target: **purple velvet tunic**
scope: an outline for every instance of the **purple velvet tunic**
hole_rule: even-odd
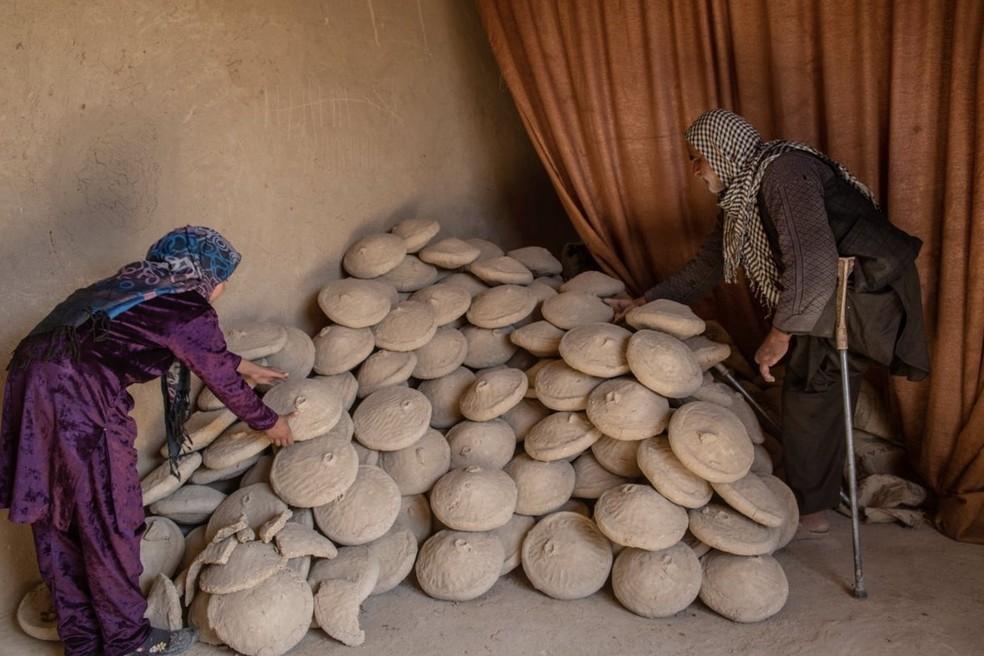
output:
[[[90,503],[100,496],[94,486],[111,486],[105,490],[115,497],[140,496],[135,449],[136,425],[128,415],[134,403],[125,388],[163,375],[175,356],[187,365],[235,415],[257,431],[272,427],[278,415],[269,409],[236,371],[241,359],[228,351],[213,307],[195,291],[159,297],[141,304],[110,321],[106,339],[97,342],[81,327],[81,354],[78,360],[34,361],[25,367],[12,369],[6,385],[0,441],[0,507],[9,507],[11,522],[33,523],[50,512],[55,526],[66,530],[76,505]],[[140,523],[144,517],[127,505],[119,520],[129,525]]]
[[[228,351],[213,308],[197,291],[147,300],[110,321],[104,339],[96,340],[89,324],[79,328],[80,352],[78,359],[33,360],[12,369],[6,385],[0,429],[0,507],[9,508],[11,521],[32,524],[40,571],[51,592],[66,656],[121,656],[141,645],[150,630],[144,616],[146,605],[137,582],[141,573],[140,542],[144,518],[135,444],[136,424],[128,414],[134,405],[126,386],[161,376],[176,356],[203,380],[234,414],[258,431],[270,428],[278,419],[236,371],[241,359]],[[36,337],[22,344],[27,350],[44,346]]]

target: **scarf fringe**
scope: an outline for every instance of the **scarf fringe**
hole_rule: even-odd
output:
[[[753,294],[771,315],[778,305],[781,291],[778,264],[759,212],[758,195],[767,167],[778,157],[790,151],[806,152],[818,158],[833,168],[837,175],[849,182],[864,196],[878,207],[870,189],[839,163],[806,144],[782,140],[763,142],[758,131],[742,117],[723,109],[713,109],[699,116],[685,133],[686,139],[706,158],[725,186],[718,196],[718,205],[725,214],[723,239],[724,275],[726,282],[737,282],[739,269],[743,270]]]
[[[78,362],[82,352],[82,343],[89,338],[96,343],[109,339],[110,319],[106,312],[101,312],[89,313],[85,321],[78,326],[68,325],[59,326],[48,332],[30,334],[15,347],[6,367],[7,372],[22,369],[33,362],[40,361],[54,361],[62,359]]]
[[[82,356],[83,344],[88,341],[99,343],[108,340],[111,320],[107,313],[101,311],[94,313],[89,312],[85,322],[78,326],[63,325],[46,332],[33,333],[23,340],[16,346],[6,367],[7,372],[25,369],[33,362],[67,359],[77,363]],[[165,411],[165,425],[171,474],[179,478],[178,464],[182,456],[191,451],[192,441],[184,429],[184,424],[190,413],[190,373],[182,363],[176,360],[161,379]]]
[[[175,360],[169,369],[161,378],[162,390],[164,401],[164,415],[170,472],[175,478],[180,478],[178,467],[181,458],[191,451],[192,443],[191,439],[183,427],[190,413],[190,371],[179,361]]]

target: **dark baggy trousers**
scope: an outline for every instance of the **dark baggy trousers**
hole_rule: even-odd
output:
[[[838,503],[846,454],[844,418],[839,355],[830,339],[808,336],[794,336],[782,389],[782,432],[783,454],[786,479],[798,499],[801,513],[806,514],[835,507]],[[856,406],[862,377],[869,361],[862,356],[849,352],[848,363],[853,411]]]
[[[94,512],[83,519],[76,518],[67,531],[61,531],[45,519],[32,524],[35,545],[41,576],[49,588],[58,620],[58,632],[64,644],[64,656],[122,656],[140,647],[151,629],[144,617],[146,602],[138,585],[142,567],[139,559],[141,530],[124,536],[115,528],[113,519]]]
[[[782,392],[782,429],[783,457],[787,482],[799,501],[801,513],[806,514],[835,507],[838,503],[846,457],[845,430],[839,354],[831,338],[807,335],[797,335],[792,338]],[[863,375],[870,364],[890,365],[905,316],[900,298],[893,290],[880,293],[848,293],[848,371],[851,394],[852,414],[856,407]],[[833,319],[831,307],[821,319],[832,334]]]

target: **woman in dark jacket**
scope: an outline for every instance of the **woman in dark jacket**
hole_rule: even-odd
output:
[[[721,281],[736,282],[740,270],[771,317],[772,327],[754,356],[764,381],[773,382],[770,369],[788,355],[782,398],[782,438],[785,475],[800,504],[802,525],[807,533],[825,533],[829,527],[825,511],[838,503],[846,454],[839,360],[833,341],[837,263],[840,256],[856,257],[848,300],[850,386],[856,403],[863,371],[874,362],[888,367],[892,374],[919,381],[929,374],[929,360],[924,333],[919,282],[914,263],[922,242],[893,226],[880,211],[867,187],[841,165],[807,145],[783,140],[764,142],[753,126],[736,114],[720,109],[704,112],[684,134],[691,148],[691,169],[717,197],[722,217],[691,263],[638,299],[610,301],[621,312],[661,297],[689,304],[698,301]]]
[[[146,260],[125,265],[116,275],[77,291],[54,309],[18,346],[9,367],[0,426],[0,507],[9,508],[9,520],[32,525],[40,572],[50,591],[66,656],[119,656],[144,653],[177,654],[187,650],[196,639],[193,629],[171,632],[151,627],[144,617],[146,604],[138,584],[141,567],[139,550],[144,518],[135,447],[137,427],[128,414],[134,403],[125,388],[162,375],[168,450],[173,472],[185,437],[182,427],[189,410],[189,370],[194,371],[231,411],[255,430],[264,430],[275,445],[289,444],[293,439],[286,421],[266,406],[243,378],[270,384],[286,375],[251,363],[228,351],[212,305],[242,257],[220,234],[209,228],[188,226],[170,232],[150,248]]]

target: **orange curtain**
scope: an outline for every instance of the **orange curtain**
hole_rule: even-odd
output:
[[[479,10],[496,57],[529,134],[577,231],[604,267],[638,292],[680,268],[695,252],[716,217],[712,196],[690,174],[682,131],[700,112],[717,106],[732,109],[749,119],[767,139],[780,137],[810,142],[843,163],[874,189],[893,222],[926,242],[918,262],[935,371],[928,382],[892,382],[909,451],[922,475],[940,496],[939,526],[954,538],[984,543],[984,117],[984,3],[979,1],[833,0],[823,2],[782,0],[478,0]],[[722,321],[746,352],[753,351],[767,324],[744,286],[722,285],[701,312]]]

